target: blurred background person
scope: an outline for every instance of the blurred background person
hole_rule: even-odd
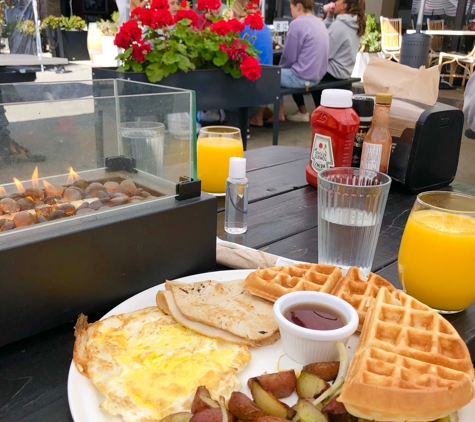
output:
[[[313,15],[314,0],[290,0],[290,8],[293,19],[289,26],[280,63],[282,67],[281,78],[281,86],[292,88],[302,88],[314,86],[318,84],[327,71],[329,47],[329,39],[328,32],[323,22]],[[264,126],[263,116],[265,108],[260,108],[251,120],[251,125],[260,127]],[[283,102],[280,106],[279,116],[273,116],[281,121],[285,120],[283,109]],[[267,126],[271,126],[269,119]]]
[[[122,24],[129,20],[130,16],[130,0],[116,0],[117,8],[118,6],[119,18],[119,29],[122,25]]]
[[[327,73],[323,76],[322,81],[333,81],[344,80],[349,78],[355,65],[357,55],[360,43],[360,37],[364,34],[366,27],[365,0],[337,0],[332,8],[332,3],[325,9],[327,16],[324,21],[325,25],[328,29],[329,41],[329,52]],[[298,112],[287,116],[290,121],[305,122],[309,122],[309,114],[305,105],[304,96],[300,94],[294,94],[293,97],[298,107]],[[321,94],[321,90],[311,93],[316,107],[320,106]],[[351,89],[351,83],[346,89]]]
[[[469,80],[465,89],[464,96],[463,112],[468,123],[469,127],[465,132],[465,136],[471,139],[475,139],[475,77],[473,73]]]

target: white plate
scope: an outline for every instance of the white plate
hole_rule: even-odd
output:
[[[68,397],[71,413],[75,422],[122,422],[121,418],[112,416],[98,407],[104,398],[89,379],[80,374],[72,361],[70,368],[68,380]],[[250,392],[247,386],[248,378],[259,375],[265,372],[274,372],[287,369],[299,369],[303,366],[284,355],[280,340],[272,345],[261,348],[251,348],[252,358],[246,367],[238,376],[243,385],[241,391],[250,396]],[[155,298],[157,291],[164,289],[164,283],[146,290],[128,299],[107,313],[103,318],[136,310],[155,305]],[[177,280],[189,283],[208,280],[227,281],[246,277],[252,270],[231,270],[225,271],[205,273],[182,278]],[[459,422],[472,422],[475,411],[475,400],[459,411]],[[352,356],[359,336],[355,335],[350,338],[347,346],[350,357]],[[286,403],[292,405],[298,400],[295,392],[291,397],[284,399]]]

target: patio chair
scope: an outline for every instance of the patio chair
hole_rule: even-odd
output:
[[[429,54],[429,67],[438,63],[440,52],[442,51],[443,41],[443,36],[437,36],[431,35],[431,42]],[[444,19],[438,20],[432,20],[428,18],[427,21],[427,30],[444,30]]]
[[[380,17],[381,31],[381,47],[384,58],[391,60],[399,61],[399,57],[400,53],[402,37],[401,31],[402,31],[402,18],[386,18],[382,16]]]
[[[449,77],[449,82],[452,86],[454,78],[462,78],[462,88],[474,72],[475,50],[475,46],[471,52],[465,55],[458,53],[450,53],[440,52],[438,64],[441,78],[445,77]],[[445,65],[449,66],[448,73],[442,73],[443,69]],[[461,69],[461,73],[457,73],[459,66]]]

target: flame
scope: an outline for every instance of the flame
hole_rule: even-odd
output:
[[[19,193],[23,193],[25,190],[22,184],[18,179],[14,177],[13,180],[16,186]]]
[[[68,174],[67,184],[69,185],[80,179],[79,175],[74,171],[72,167],[70,167],[69,176]]]
[[[31,177],[32,185],[35,188],[40,188],[40,186],[38,180],[38,167],[35,167],[35,170],[33,172]]]
[[[7,196],[7,193],[5,189],[1,186],[0,187],[0,197],[4,197]]]
[[[42,181],[42,182],[44,186],[44,187],[46,190],[49,186],[50,188],[54,186],[52,185],[48,182],[45,180]]]

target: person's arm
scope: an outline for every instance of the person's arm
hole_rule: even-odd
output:
[[[293,35],[293,34],[290,30],[285,40],[284,49],[281,57],[280,64],[283,68],[291,68],[293,64],[297,62],[298,58],[301,48],[300,43],[297,37]]]
[[[131,9],[139,7],[143,8],[144,7],[148,4],[148,0],[142,0],[144,1],[136,0],[131,0],[131,5],[132,5]]]
[[[464,99],[463,112],[467,121],[471,129],[475,131],[475,78],[473,74],[470,78],[467,84],[464,95]]]

